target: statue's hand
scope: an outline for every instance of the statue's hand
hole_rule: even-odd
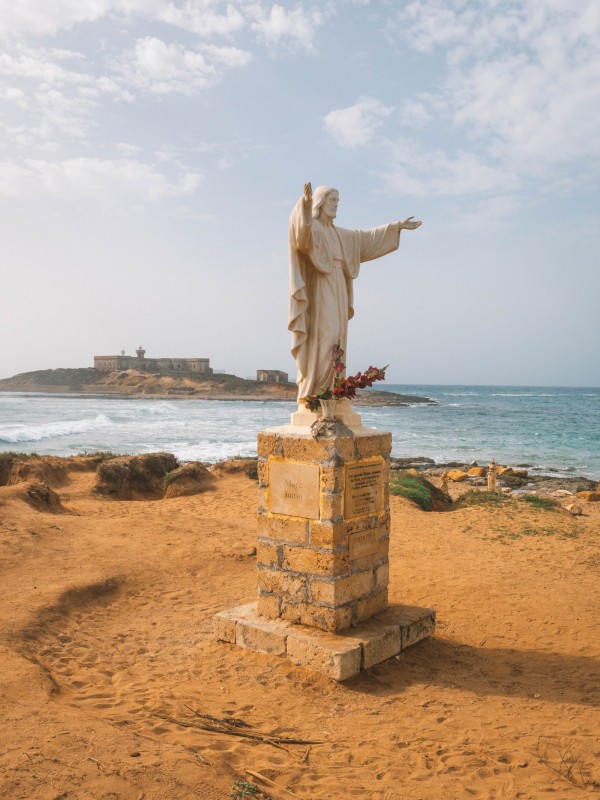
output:
[[[414,219],[412,216],[398,223],[400,230],[404,229],[409,230],[414,230],[421,226],[422,222]]]
[[[304,185],[304,203],[312,209],[312,204],[313,198],[312,191],[312,187],[310,181]]]

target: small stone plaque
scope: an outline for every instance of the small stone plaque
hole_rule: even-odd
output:
[[[383,463],[381,459],[375,460],[365,460],[347,464],[345,468],[345,518],[348,519],[362,515],[380,512],[383,508]]]
[[[348,538],[349,548],[349,557],[351,561],[377,553],[378,548],[379,528],[369,530],[350,534]]]
[[[295,517],[301,517],[311,519],[319,519],[320,515],[319,493],[320,479],[320,467],[316,464],[304,464],[286,461],[277,461],[269,459],[269,506],[268,510],[272,513]]]

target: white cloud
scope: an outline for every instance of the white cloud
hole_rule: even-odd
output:
[[[399,112],[401,121],[403,125],[414,127],[420,127],[424,125],[432,119],[431,107],[422,100],[415,100],[411,98],[404,101]]]
[[[218,46],[205,44],[202,48],[203,52],[214,59],[214,61],[222,64],[227,67],[242,67],[247,65],[252,59],[252,53],[235,47]]]
[[[323,21],[323,14],[317,10],[306,11],[300,6],[288,12],[282,5],[274,4],[268,12],[262,5],[255,3],[250,6],[248,11],[256,20],[251,23],[251,27],[269,46],[278,45],[284,42],[289,42],[302,47],[309,51],[313,49],[316,31]]]
[[[242,13],[231,3],[227,3],[224,13],[219,13],[218,8],[224,3],[214,2],[207,0],[189,0],[177,8],[174,3],[162,3],[162,8],[156,12],[157,18],[161,21],[194,33],[203,37],[222,36],[229,37],[243,29],[246,23]]]
[[[97,76],[92,73],[82,54],[78,52],[41,47],[34,48],[19,43],[10,50],[5,50],[0,56],[0,94],[13,108],[10,114],[6,116],[1,128],[8,139],[22,146],[31,144],[38,140],[41,145],[50,137],[59,133],[70,139],[81,140],[87,132],[100,99],[107,95],[119,100],[130,100],[132,95],[113,80],[104,75]]]
[[[18,45],[12,52],[6,51],[0,54],[0,74],[16,78],[36,80],[59,85],[72,84],[79,84],[89,82],[90,78],[83,73],[64,67],[60,62],[71,61],[81,62],[84,58],[79,52],[42,48],[33,48],[23,45]]]
[[[443,0],[415,0],[408,4],[398,16],[397,29],[410,46],[424,53],[428,53],[438,46],[445,46],[466,40],[472,26],[474,11],[463,4],[462,14],[453,8],[457,4]]]
[[[341,109],[333,110],[324,117],[324,125],[333,138],[344,147],[351,148],[368,144],[376,132],[382,125],[384,120],[392,113],[393,109],[385,106],[377,99],[370,97],[361,97],[355,105]]]
[[[202,181],[202,175],[196,172],[181,172],[175,182],[170,182],[167,176],[155,170],[152,166],[133,159],[124,158],[111,160],[79,157],[55,162],[27,159],[20,163],[0,162],[0,196],[15,198],[39,197],[43,196],[64,200],[87,198],[110,204],[141,204],[158,202],[164,199],[193,193]]]
[[[53,0],[49,2],[45,0],[20,0],[16,3],[12,0],[0,0],[0,36],[9,37],[21,34],[52,34],[62,29],[68,28],[80,22],[96,20],[107,12],[112,4],[109,0]]]
[[[251,53],[231,47],[204,46],[201,50],[190,50],[178,43],[167,43],[156,37],[146,37],[136,41],[133,52],[115,64],[118,81],[131,88],[159,94],[177,93],[191,95],[202,89],[212,85],[221,78],[224,68],[244,66],[251,60]]]
[[[380,175],[381,181],[395,192],[421,197],[436,196],[452,196],[456,197],[470,194],[505,193],[515,191],[519,185],[519,177],[500,165],[489,163],[486,158],[464,150],[459,150],[451,155],[439,148],[427,149],[410,140],[399,140],[381,143],[386,154],[385,168]]]
[[[477,202],[473,202],[467,205],[461,204],[452,204],[446,210],[446,226],[467,233],[477,233],[484,232],[487,238],[492,231],[510,227],[514,223],[515,215],[519,212],[521,205],[521,199],[514,195],[500,193],[490,197],[478,198]]]
[[[0,54],[0,98],[9,110],[0,123],[0,128],[6,138],[21,147],[30,146],[37,142],[41,147],[49,137],[60,134],[67,140],[80,141],[87,135],[104,100],[109,98],[118,102],[134,100],[135,92],[147,92],[157,94],[177,93],[189,96],[217,82],[227,70],[245,66],[252,58],[250,53],[235,47],[204,43],[201,50],[191,50],[178,43],[168,44],[154,36],[137,40],[129,52],[98,66],[78,52],[61,49],[38,47],[17,43]]]
[[[240,30],[245,24],[243,16],[232,2],[224,3],[219,0],[186,0],[177,4],[168,0],[51,0],[0,0],[0,37],[10,38],[24,34],[35,35],[53,34],[84,22],[94,22],[110,14],[130,18],[143,17],[168,24],[204,36],[228,36]]]
[[[413,0],[398,14],[396,31],[403,35],[407,44],[425,54],[439,48],[445,52],[448,76],[439,95],[412,99],[433,111],[439,125],[439,107],[446,106],[452,126],[486,148],[490,161],[501,160],[509,169],[540,177],[568,164],[587,171],[589,163],[598,161],[600,153],[600,6],[596,0],[582,0],[576,4],[566,0],[514,0],[475,2],[460,0]]]
[[[126,157],[133,157],[140,154],[142,152],[142,148],[139,146],[124,142],[119,142],[116,146],[117,150],[121,153]]]

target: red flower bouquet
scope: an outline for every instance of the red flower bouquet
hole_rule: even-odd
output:
[[[312,411],[318,411],[321,400],[340,399],[346,398],[353,399],[356,395],[356,390],[372,386],[375,381],[385,380],[385,372],[388,367],[380,368],[371,366],[364,372],[358,372],[355,376],[342,377],[346,365],[341,361],[345,351],[337,344],[332,349],[332,357],[334,369],[334,378],[332,387],[320,394],[314,394],[303,398],[304,406]]]

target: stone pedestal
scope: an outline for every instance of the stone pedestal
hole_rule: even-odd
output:
[[[258,574],[258,602],[217,614],[216,627],[218,638],[255,651],[279,655],[340,681],[395,655],[433,632],[436,623],[434,610],[399,607],[391,617],[388,602],[390,512],[388,487],[391,434],[364,427],[360,424],[350,426],[343,421],[317,422],[310,427],[296,424],[267,429],[258,434],[259,505],[257,558]],[[353,423],[351,407],[344,419]]]
[[[388,484],[391,434],[363,428],[353,431],[340,422],[320,423],[322,429],[316,437],[309,428],[300,433],[293,425],[262,431],[258,436],[259,507],[257,556],[258,566],[258,613],[267,617],[278,618],[331,631],[339,631],[366,620],[387,606],[389,532],[390,526]]]

